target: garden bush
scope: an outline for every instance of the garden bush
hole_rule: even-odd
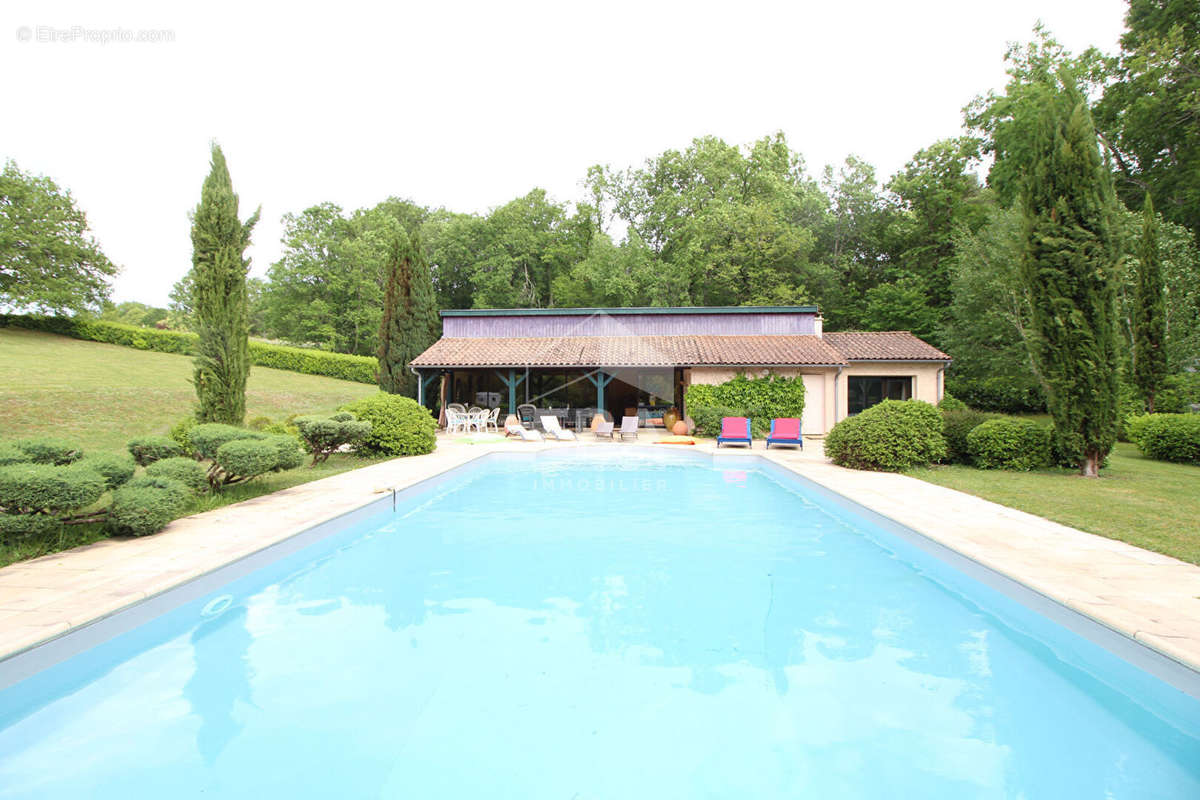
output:
[[[247,429],[221,423],[206,423],[195,426],[189,433],[189,440],[195,454],[200,457],[211,460],[215,458],[220,447],[229,442],[246,439],[262,439],[265,434]]]
[[[790,417],[801,418],[805,404],[805,391],[802,378],[780,376],[771,374],[758,378],[751,378],[739,373],[730,380],[718,385],[694,384],[688,387],[685,393],[685,409],[697,426],[697,432],[706,436],[714,436],[719,432],[721,416],[742,416],[751,418],[753,435],[760,437],[766,435],[772,418]],[[701,419],[706,420],[702,430]],[[715,416],[715,428],[712,422]]]
[[[969,409],[968,405],[948,392],[943,392],[943,396],[938,404],[938,408],[944,412],[951,411],[963,411]]]
[[[1043,412],[1047,409],[1044,392],[1031,376],[1028,380],[1021,381],[1006,377],[994,377],[979,379],[970,379],[958,377],[947,377],[946,388],[958,399],[966,403],[969,407],[980,410],[1007,413],[1022,413]]]
[[[100,474],[105,480],[106,488],[114,489],[129,481],[134,475],[136,468],[135,462],[129,455],[110,453],[95,453],[86,456],[72,465],[74,468],[90,470]]]
[[[164,476],[141,475],[129,481],[126,485],[129,489],[150,488],[157,489],[169,493],[182,509],[194,495],[191,489],[180,481]]]
[[[688,406],[690,415],[695,425],[695,433],[700,436],[717,437],[721,430],[721,422],[723,417],[731,417],[748,416],[743,409],[736,409],[717,406]],[[751,417],[753,430],[754,417]]]
[[[19,463],[29,463],[31,458],[13,442],[0,441],[0,466]]]
[[[298,468],[304,464],[305,456],[300,440],[290,434],[266,434],[263,440],[276,448],[276,462],[273,468],[274,471],[283,471]]]
[[[177,481],[196,493],[202,492],[208,487],[207,476],[207,470],[199,463],[193,459],[185,457],[174,457],[161,460],[149,465],[145,471],[145,476],[166,478]]]
[[[983,422],[966,436],[967,444],[973,466],[982,469],[999,469],[1025,471],[1049,467],[1052,462],[1051,438],[1052,434],[1050,427],[1027,420],[1007,418],[998,418]]]
[[[967,445],[967,437],[969,433],[985,421],[995,418],[995,415],[970,409],[965,407],[961,410],[943,410],[943,434],[946,443],[947,453],[943,460],[944,463],[970,463],[970,456]]]
[[[99,500],[106,490],[105,478],[99,472],[74,466],[58,466],[42,464],[16,464],[0,467],[0,506],[6,514],[43,512],[60,515],[90,506]]]
[[[256,439],[239,439],[226,442],[220,446],[216,452],[215,463],[226,474],[221,483],[232,483],[243,482],[276,469],[280,458],[279,448],[273,442]]]
[[[1141,426],[1137,444],[1142,453],[1151,458],[1159,460],[1200,465],[1200,414],[1156,414],[1149,416]]]
[[[57,517],[41,514],[8,514],[0,513],[0,543],[7,544],[12,544],[23,538],[44,536],[59,531],[63,525]]]
[[[312,465],[324,461],[341,447],[360,443],[371,432],[371,423],[364,421],[359,421],[349,411],[342,411],[327,417],[318,415],[297,417],[294,421],[306,450],[313,455]]]
[[[362,440],[359,451],[364,453],[386,455],[418,455],[432,452],[436,446],[436,424],[430,412],[411,398],[380,392],[344,406],[342,410],[351,412],[358,419],[371,424],[371,430]]]
[[[1145,427],[1148,423],[1155,415],[1145,413],[1141,413],[1126,417],[1122,426],[1125,433],[1125,440],[1141,447],[1141,438]]]
[[[194,449],[191,443],[190,436],[191,431],[199,424],[194,415],[189,415],[182,418],[171,427],[168,433],[169,437],[178,444],[182,450],[183,455],[191,456],[194,455]]]
[[[193,333],[169,331],[77,317],[47,317],[36,315],[22,315],[0,314],[0,327],[15,327],[48,332],[80,339],[122,345],[138,349],[181,354],[194,354],[198,337]],[[249,362],[255,365],[370,384],[376,383],[377,360],[372,357],[351,355],[251,341],[248,346]]]
[[[885,400],[856,415],[838,422],[825,438],[825,452],[836,464],[857,469],[897,471],[913,466],[927,465],[946,456],[946,443],[942,432],[943,422],[942,414],[933,405],[920,401]]]
[[[82,458],[83,452],[77,443],[62,439],[51,437],[39,437],[16,442],[16,446],[25,453],[28,462],[37,464],[60,465],[69,464]]]
[[[126,485],[115,491],[106,522],[108,528],[116,534],[142,536],[157,532],[178,516],[186,507],[186,489],[182,500],[179,492],[156,485]]]
[[[135,438],[128,443],[127,448],[139,466],[145,466],[161,459],[176,457],[183,455],[183,450],[179,443],[166,436],[156,435]]]

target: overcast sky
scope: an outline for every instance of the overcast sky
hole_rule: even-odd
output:
[[[224,147],[245,216],[261,204],[263,213],[250,253],[259,276],[280,255],[280,215],[328,200],[352,210],[394,195],[459,211],[483,212],[540,186],[560,200],[576,200],[587,166],[599,162],[625,167],[709,133],[739,145],[781,129],[814,173],[852,153],[869,160],[883,178],[900,168],[917,149],[961,131],[961,109],[975,94],[1005,84],[1002,58],[1007,40],[1027,41],[1038,18],[1074,52],[1091,45],[1114,52],[1123,26],[1124,0],[847,0],[843,2],[626,2],[286,3],[272,9],[245,2],[190,3],[194,12],[162,3],[5,2],[0,12],[0,72],[5,78],[0,155],[70,188],[108,256],[122,267],[113,299],[165,304],[168,290],[190,268],[189,211],[197,203],[213,138]],[[99,41],[113,28],[134,41]]]

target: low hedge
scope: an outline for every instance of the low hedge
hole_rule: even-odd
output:
[[[943,392],[943,396],[938,404],[938,408],[944,412],[951,411],[964,411],[969,409],[969,406],[964,402],[948,392]]]
[[[185,509],[186,499],[180,499],[180,493],[156,484],[148,485],[127,485],[115,491],[106,522],[108,528],[116,534],[142,536],[157,532],[178,516]]]
[[[436,424],[430,412],[411,398],[383,392],[379,392],[342,407],[343,411],[349,411],[358,419],[372,425],[369,433],[361,440],[360,451],[373,454],[403,456],[431,453],[436,448]]]
[[[126,454],[104,453],[94,453],[83,457],[80,461],[75,462],[72,467],[94,471],[102,476],[108,489],[114,489],[128,482],[134,475],[136,468],[134,460]]]
[[[174,457],[157,461],[147,466],[145,472],[145,476],[165,478],[177,481],[196,493],[203,492],[207,487],[207,470],[198,462],[193,459],[185,457]]]
[[[16,445],[26,456],[28,462],[37,464],[60,465],[68,464],[78,460],[83,456],[83,452],[77,443],[67,440],[50,437],[40,437],[17,441]]]
[[[1049,467],[1052,462],[1052,428],[1026,420],[1007,418],[985,420],[965,437],[973,466],[982,469],[999,469],[1025,471]]]
[[[184,452],[182,447],[176,441],[166,436],[155,435],[135,438],[128,443],[127,448],[139,466],[146,466],[160,460],[181,456]]]
[[[837,464],[851,468],[884,471],[898,471],[914,466],[927,465],[946,457],[942,414],[931,404],[914,400],[903,401],[885,400],[856,415],[838,422],[831,430],[825,439],[825,453]]]
[[[0,441],[0,466],[21,463],[29,463],[30,460],[27,454],[14,443],[5,441]]]
[[[943,410],[943,435],[945,439],[947,451],[943,463],[958,463],[965,464],[970,463],[971,459],[967,443],[967,436],[977,427],[988,420],[994,419],[996,415],[965,408],[961,410]]]
[[[7,514],[43,512],[60,515],[92,505],[99,500],[107,488],[105,478],[96,471],[75,466],[57,466],[42,464],[15,464],[0,467],[0,505]]]
[[[1200,414],[1157,414],[1147,415],[1144,422],[1139,422],[1138,438],[1135,442],[1143,454],[1153,459],[1167,461],[1200,465]]]
[[[161,330],[79,317],[50,317],[35,315],[0,314],[0,327],[15,327],[48,332],[80,339],[132,347],[138,349],[180,354],[195,354],[197,337],[193,333]],[[377,362],[374,358],[251,341],[248,346],[250,363],[254,365],[371,384],[376,382]]]

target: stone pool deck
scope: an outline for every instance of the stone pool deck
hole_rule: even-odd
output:
[[[110,540],[0,568],[0,658],[28,648],[281,541],[317,523],[361,507],[394,488],[404,488],[493,452],[526,452],[577,447],[629,448],[634,443],[594,442],[538,444],[512,441],[476,444],[441,435],[434,454],[380,463],[176,521],[158,534],[140,539]],[[902,524],[1192,668],[1200,670],[1200,567],[1058,524],[975,497],[901,475],[852,471],[833,466],[823,456],[819,441],[812,441],[801,451],[757,447],[751,451]],[[685,449],[735,463],[749,454],[742,448],[716,448],[709,442]],[[640,444],[651,444],[658,435],[643,432]]]

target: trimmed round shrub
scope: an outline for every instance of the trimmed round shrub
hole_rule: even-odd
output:
[[[244,479],[250,479],[275,469],[279,461],[279,447],[271,441],[239,439],[227,442],[217,449],[215,463],[229,475]]]
[[[1052,432],[1049,427],[1026,420],[1007,418],[998,418],[983,422],[967,435],[967,445],[973,465],[981,469],[998,469],[1024,471],[1049,467],[1052,463],[1052,451],[1051,446]]]
[[[837,464],[851,468],[884,471],[897,471],[914,466],[927,465],[946,457],[946,443],[942,432],[943,416],[932,404],[914,400],[902,401],[886,400],[840,422],[831,429],[825,440],[825,453]]]
[[[207,470],[198,462],[193,459],[185,457],[174,457],[161,460],[149,465],[145,471],[145,475],[150,477],[171,479],[184,485],[196,493],[203,492],[208,487],[207,476]]]
[[[168,433],[169,437],[180,445],[184,455],[193,455],[194,453],[190,438],[190,432],[199,424],[194,416],[189,415],[176,422],[170,429]]]
[[[195,426],[189,433],[189,439],[195,453],[203,458],[214,459],[219,449],[226,443],[238,440],[253,440],[263,438],[264,434],[235,426],[219,423],[206,423]]]
[[[135,438],[128,443],[127,448],[139,466],[146,466],[161,459],[176,457],[183,455],[183,448],[174,440],[166,436],[155,435]]]
[[[969,433],[985,421],[995,418],[995,415],[969,409],[965,407],[961,410],[943,410],[943,435],[946,442],[947,451],[943,463],[970,463],[970,456],[966,441]]]
[[[11,464],[26,463],[30,462],[29,456],[14,443],[5,441],[0,443],[0,466]]]
[[[116,534],[124,535],[143,536],[159,531],[184,510],[186,499],[181,500],[178,492],[150,485],[126,485],[115,491],[107,519],[107,527]]]
[[[98,473],[104,478],[107,489],[113,489],[124,484],[132,478],[136,469],[135,461],[128,455],[111,453],[94,453],[85,457],[71,466],[78,469],[87,469]]]
[[[98,501],[106,490],[105,478],[95,471],[74,466],[66,467],[38,464],[17,464],[0,467],[0,506],[9,514],[42,511],[59,514],[87,507]]]
[[[938,404],[938,408],[945,412],[954,411],[964,411],[969,408],[967,404],[955,397],[950,392],[944,392],[941,400]]]
[[[42,536],[57,532],[61,528],[62,524],[56,517],[43,514],[0,514],[0,543],[11,544],[21,539]]]
[[[409,397],[380,392],[344,406],[342,410],[351,412],[360,420],[371,423],[371,431],[362,441],[359,450],[364,453],[387,455],[418,455],[432,452],[436,446],[436,424],[429,411]]]
[[[274,424],[270,417],[266,416],[258,416],[251,419],[246,423],[246,427],[252,430],[261,431]]]
[[[1159,460],[1200,465],[1200,414],[1154,414],[1142,425],[1137,443],[1140,450],[1148,457]]]
[[[160,490],[169,494],[183,506],[194,496],[192,490],[184,483],[168,477],[161,476],[141,475],[129,481],[126,486],[133,489],[142,488],[151,488]]]
[[[296,417],[295,422],[306,451],[313,454],[313,464],[323,461],[344,445],[354,445],[360,442],[370,433],[371,427],[369,422],[355,420],[352,413],[343,411],[328,417],[314,416]]]
[[[297,438],[286,434],[272,434],[265,437],[263,441],[274,446],[276,451],[276,462],[273,468],[276,472],[298,468],[304,464],[305,458],[301,443]]]
[[[27,455],[27,461],[38,464],[57,465],[65,465],[76,461],[82,457],[83,451],[76,443],[66,440],[50,437],[40,437],[17,441],[16,446]]]

